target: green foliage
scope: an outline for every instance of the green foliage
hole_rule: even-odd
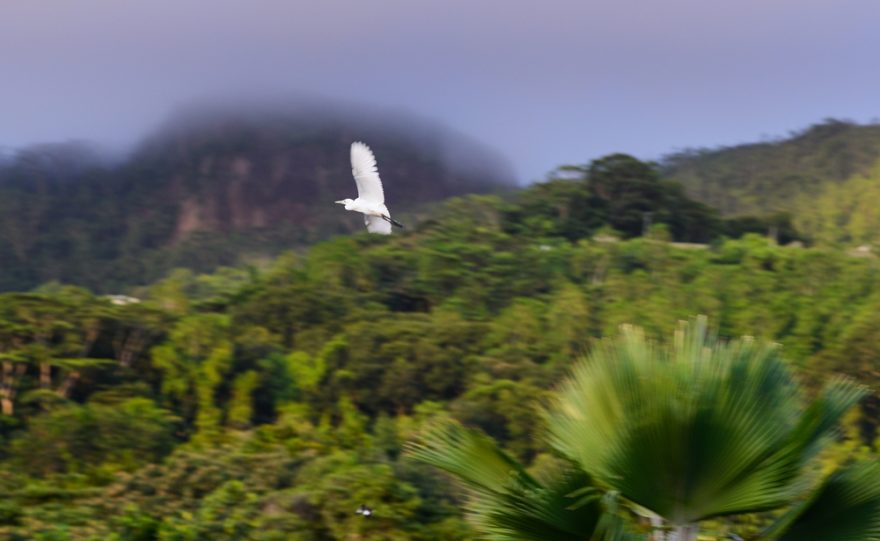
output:
[[[545,490],[542,496],[513,491],[508,502],[560,502],[575,461],[558,458],[541,434],[546,430],[539,412],[554,386],[595,341],[628,323],[641,325],[648,341],[695,314],[708,314],[722,336],[756,335],[756,339],[777,342],[788,360],[783,377],[803,381],[807,389],[791,403],[833,403],[819,392],[832,373],[845,373],[876,391],[877,270],[875,260],[827,248],[779,246],[759,232],[706,245],[675,242],[689,237],[676,226],[676,189],[659,180],[650,165],[619,155],[594,165],[603,190],[622,190],[620,199],[604,199],[590,186],[589,165],[565,172],[565,178],[506,197],[476,196],[448,200],[420,224],[390,238],[365,235],[344,236],[258,265],[223,269],[208,276],[179,270],[158,283],[131,291],[136,298],[95,296],[87,290],[51,283],[29,293],[0,293],[0,491],[10,496],[0,511],[0,538],[23,539],[52,536],[79,541],[98,539],[347,539],[352,538],[465,541],[477,535],[462,518],[463,494],[438,471],[401,457],[401,447],[430,424],[454,420],[485,432]],[[854,458],[876,460],[877,399],[872,394],[846,421],[841,443],[820,455],[823,474]],[[608,227],[607,207],[615,205],[633,227],[640,212],[653,212],[648,236],[634,238]],[[752,514],[708,523],[712,535],[726,531],[755,532],[777,516]],[[633,522],[626,494],[600,499],[604,523]],[[789,411],[778,395],[767,393],[779,407],[766,417],[775,423]],[[377,509],[369,520],[353,512],[362,503]],[[766,353],[770,376],[778,353]],[[658,407],[648,421],[671,412]]]
[[[722,344],[708,334],[704,320],[697,320],[688,327],[679,330],[671,347],[664,348],[647,341],[641,329],[624,327],[620,338],[597,346],[560,391],[547,418],[552,446],[571,458],[604,485],[675,524],[690,524],[716,516],[755,512],[778,507],[791,500],[797,491],[801,471],[820,441],[843,414],[863,396],[863,392],[848,382],[833,381],[809,408],[802,407],[791,374],[779,358],[777,349],[746,339]]]
[[[260,140],[231,145],[215,140],[217,130],[234,138],[242,127],[233,121],[222,129],[187,134],[190,150],[182,155],[170,148],[166,154],[145,148],[116,169],[95,164],[61,184],[58,171],[33,170],[15,165],[0,168],[0,260],[7,262],[0,274],[0,290],[23,289],[52,280],[82,284],[106,292],[155,281],[176,267],[202,272],[227,266],[213,277],[199,280],[181,270],[151,288],[151,296],[167,309],[186,312],[185,288],[202,302],[224,302],[252,277],[245,269],[229,270],[229,265],[253,265],[292,246],[300,247],[331,235],[363,230],[355,218],[318,211],[314,204],[335,199],[352,188],[345,159],[338,159],[336,138],[276,147],[272,138],[287,138],[296,125],[251,127]],[[565,178],[531,186],[506,202],[494,196],[474,197],[435,209],[420,208],[424,203],[471,191],[497,191],[501,185],[497,180],[473,177],[439,170],[435,164],[421,162],[407,144],[387,145],[380,137],[374,147],[395,165],[382,178],[395,188],[397,211],[416,210],[427,226],[441,224],[446,232],[478,234],[500,227],[507,233],[535,238],[555,237],[571,241],[588,237],[607,225],[630,237],[643,234],[651,223],[665,223],[675,241],[708,242],[725,233],[737,235],[741,227],[724,228],[716,211],[688,197],[678,184],[661,180],[657,167],[624,154],[606,156],[583,166],[560,171]],[[306,148],[312,153],[307,161],[289,157]],[[323,179],[317,186],[310,180],[308,189],[297,179]],[[35,192],[28,188],[35,182],[43,188]],[[307,171],[295,173],[291,162]],[[387,260],[389,274],[396,263]],[[450,279],[440,271],[437,279]]]
[[[791,135],[788,139],[716,149],[691,150],[666,157],[662,166],[663,176],[682,184],[693,197],[718,209],[725,215],[764,215],[786,210],[795,216],[796,204],[799,199],[813,196],[824,188],[870,170],[880,157],[880,126],[875,124],[861,125],[839,120],[830,119]]]
[[[232,366],[233,348],[227,337],[229,323],[227,318],[219,314],[197,314],[180,319],[170,333],[169,342],[155,347],[152,352],[153,364],[164,374],[162,392],[179,403],[187,419],[195,419],[195,425],[204,437],[213,438],[221,423],[222,413],[215,402],[215,394]]]
[[[880,124],[859,125],[837,120],[829,120],[779,141],[710,150],[688,151],[667,157],[662,166],[663,176],[683,185],[691,196],[720,210],[722,214],[735,217],[724,222],[727,236],[739,236],[745,232],[766,233],[775,231],[782,243],[801,238],[824,245],[875,245],[879,239],[880,224],[876,210],[880,197],[878,161],[880,157]]]
[[[871,461],[858,463],[844,467],[830,476],[808,500],[798,505],[780,520],[780,524],[772,528],[768,534],[768,538],[783,541],[832,541],[867,541],[880,539],[880,462]],[[781,529],[782,535],[776,537]]]
[[[566,177],[534,185],[517,195],[515,204],[505,211],[506,229],[519,235],[538,236],[559,236],[571,241],[593,235],[604,226],[609,226],[629,238],[646,234],[650,224],[667,224],[674,239],[689,242],[708,242],[722,234],[721,222],[714,210],[686,196],[678,184],[662,182],[655,166],[624,154],[614,154],[593,161],[587,167],[568,167],[558,171]]]
[[[469,508],[474,525],[486,539],[536,540],[648,538],[646,534],[626,533],[616,506],[618,497],[636,513],[648,516],[658,537],[665,518],[679,541],[696,540],[699,523],[715,517],[778,509],[795,504],[761,539],[876,539],[880,529],[880,462],[873,460],[839,469],[827,481],[809,491],[812,474],[808,465],[844,413],[864,395],[864,391],[849,381],[835,380],[808,406],[804,406],[791,373],[778,356],[778,348],[746,338],[724,343],[707,331],[705,317],[681,325],[670,345],[662,346],[648,340],[640,328],[625,326],[619,338],[601,342],[555,393],[546,415],[549,441],[560,454],[557,468],[542,466],[543,480],[539,481],[487,437],[451,422],[437,425],[409,447],[413,457],[452,473],[471,490]]]
[[[228,416],[228,422],[229,426],[242,429],[247,428],[251,425],[253,414],[253,393],[258,383],[259,374],[255,371],[248,371],[236,377],[233,383],[232,395],[230,402]]]
[[[132,398],[117,404],[104,404],[66,405],[31,419],[27,430],[12,441],[9,458],[22,471],[34,476],[43,477],[64,473],[82,473],[100,480],[119,469],[130,470],[159,459],[172,450],[174,442],[172,435],[175,419],[166,411],[159,408],[149,399]]]
[[[877,205],[880,200],[880,162],[872,168],[838,183],[828,184],[811,197],[802,196],[796,200],[794,208],[795,226],[811,239],[824,244],[865,245],[876,248],[880,242],[880,220],[876,211]]]
[[[524,468],[498,448],[491,439],[455,424],[442,424],[432,429],[410,448],[411,454],[417,459],[445,470],[459,478],[472,492],[469,509],[474,525],[486,539],[514,541],[605,539],[621,539],[621,526],[616,523],[610,528],[603,521],[605,511],[597,491],[584,491],[592,485],[590,478],[580,470],[567,464],[552,472],[545,472],[543,480],[538,480],[527,473]]]

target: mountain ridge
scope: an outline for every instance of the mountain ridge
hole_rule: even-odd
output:
[[[818,195],[827,183],[841,183],[855,176],[868,173],[880,157],[880,123],[859,124],[854,122],[831,118],[780,138],[769,141],[711,148],[692,149],[670,154],[660,160],[661,173],[669,180],[680,183],[691,196],[718,209],[723,215],[730,216],[749,214],[759,215],[796,210],[795,198]]]
[[[355,194],[347,150],[352,140],[365,139],[376,152],[392,211],[399,213],[455,195],[505,190],[512,175],[506,162],[491,150],[439,126],[402,114],[365,112],[349,117],[344,110],[262,107],[226,109],[215,105],[179,114],[154,133],[119,163],[109,164],[89,154],[81,144],[41,145],[24,149],[0,165],[0,258],[7,263],[0,279],[0,289],[22,289],[60,278],[100,290],[112,289],[125,282],[151,282],[184,260],[198,271],[236,262],[233,247],[220,254],[197,246],[226,240],[268,255],[337,234],[363,230],[362,222],[333,208],[332,201]],[[99,270],[78,267],[72,261],[89,262]]]

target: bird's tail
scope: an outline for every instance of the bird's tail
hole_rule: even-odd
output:
[[[404,228],[403,224],[399,222],[388,216],[382,216],[385,220],[389,222],[395,226],[402,228]]]

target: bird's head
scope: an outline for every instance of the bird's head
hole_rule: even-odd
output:
[[[354,201],[351,199],[345,199],[341,200],[335,201],[336,204],[341,204],[345,206],[346,210],[350,210],[352,205]]]

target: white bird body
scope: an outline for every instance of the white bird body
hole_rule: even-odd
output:
[[[339,204],[343,204],[346,210],[363,213],[368,232],[383,234],[391,234],[392,224],[402,227],[399,223],[391,219],[390,213],[384,203],[384,192],[378,172],[375,158],[369,147],[361,142],[354,142],[351,146],[351,157],[352,171],[358,190],[358,196],[356,200],[346,199],[335,202]]]

